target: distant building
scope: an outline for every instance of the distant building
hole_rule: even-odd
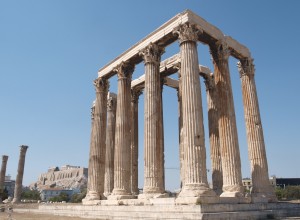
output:
[[[78,166],[66,165],[65,165],[60,167],[60,168],[56,166],[52,167],[50,167],[46,173],[43,173],[39,175],[38,180],[30,185],[30,189],[36,189],[40,191],[46,189],[50,188],[69,189],[79,189],[86,188],[88,176],[88,169],[83,167]]]
[[[275,178],[276,180],[276,186],[278,187],[285,188],[287,186],[300,186],[300,178]]]
[[[285,188],[287,186],[300,186],[300,178],[277,178],[274,176],[272,176],[269,180],[271,185],[274,187],[278,187]],[[242,180],[243,186],[244,186],[246,190],[250,190],[252,186],[252,180],[249,178],[245,178]]]
[[[5,175],[4,188],[5,189],[8,191],[8,196],[13,197],[14,195],[15,184],[15,180],[12,180],[10,175],[6,176]]]
[[[72,195],[80,192],[80,190],[76,189],[70,189],[54,188],[49,188],[47,189],[42,189],[40,193],[41,200],[44,201],[49,201],[51,198],[59,196],[62,193],[66,193],[70,199]]]

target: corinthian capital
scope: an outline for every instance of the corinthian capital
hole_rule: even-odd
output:
[[[238,70],[240,74],[241,79],[242,77],[247,75],[250,76],[254,76],[255,68],[254,64],[253,63],[253,59],[249,58],[244,59],[240,60],[237,64]]]
[[[212,56],[214,61],[217,61],[228,60],[228,59],[230,55],[230,51],[226,42],[221,40],[219,41],[218,41],[213,45],[210,46],[210,52]]]
[[[198,40],[198,35],[199,33],[203,33],[203,30],[196,28],[196,26],[192,24],[186,23],[179,26],[173,30],[173,34],[174,34],[178,35],[179,43],[181,44],[184,42],[188,41],[192,41],[197,42]]]
[[[107,111],[113,111],[111,110],[115,109],[116,103],[116,98],[110,96],[109,98],[108,96],[107,103]]]
[[[205,76],[207,77],[204,77],[205,81],[204,81],[206,88],[207,91],[210,91],[214,89],[215,88],[214,79],[214,75],[212,74],[208,75]]]
[[[141,51],[140,50],[140,55],[143,56],[144,61],[145,65],[147,63],[154,63],[158,65],[159,65],[161,60],[161,56],[164,52],[164,49],[158,46],[158,45],[151,42],[148,46]]]
[[[125,79],[123,78],[131,80],[131,77],[135,67],[134,65],[128,62],[121,62],[114,70],[114,72],[116,72],[119,80],[120,79]]]
[[[136,103],[138,102],[139,97],[142,93],[142,90],[139,90],[131,89],[131,102]]]
[[[106,79],[102,78],[98,78],[94,80],[94,87],[95,85],[96,92],[107,92],[107,91],[109,87],[109,83]]]

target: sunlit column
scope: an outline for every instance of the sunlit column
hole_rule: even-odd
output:
[[[248,150],[250,161],[251,166],[252,182],[253,187],[251,192],[251,196],[256,198],[258,203],[259,202],[263,201],[259,198],[265,199],[266,198],[271,202],[277,201],[275,194],[274,189],[270,184],[268,170],[268,166],[265,147],[263,131],[260,114],[259,107],[258,98],[257,94],[255,81],[254,76],[255,68],[254,70],[253,60],[249,58],[250,59],[245,59],[238,62],[238,67],[240,74],[242,86],[243,101],[244,107],[244,114],[247,132]]]
[[[204,137],[204,129],[203,120],[202,103],[199,74],[199,68],[197,47],[198,33],[201,34],[201,31],[194,26],[189,24],[183,24],[173,31],[179,36],[181,63],[180,75],[181,73],[180,81],[182,104],[182,118],[183,122],[182,129],[182,145],[184,157],[183,163],[184,169],[184,184],[178,197],[192,197],[197,198],[192,202],[209,202],[208,197],[212,198],[216,196],[214,192],[208,187],[206,164],[206,153]],[[176,199],[180,203],[184,203],[184,200]]]
[[[206,77],[205,79],[206,91],[207,95],[208,117],[209,136],[210,144],[211,170],[212,168],[212,180],[213,190],[217,193],[215,194],[220,195],[222,192],[223,182],[222,169],[220,149],[219,133],[218,122],[218,118],[217,97],[214,79],[214,75],[212,73],[211,75]]]
[[[105,165],[105,177],[104,186],[104,194],[106,197],[111,194],[112,191],[114,186],[114,159],[115,137],[115,132],[116,116],[116,112],[117,98],[116,94],[108,92],[107,105],[107,121],[106,140],[106,144]]]
[[[143,193],[138,198],[145,198],[158,197],[162,196],[165,191],[164,186],[164,180],[163,153],[163,145],[162,100],[161,91],[162,93],[161,79],[159,69],[160,62],[163,51],[158,45],[150,43],[140,54],[143,56],[145,67],[145,92],[144,99],[145,103],[144,128],[144,182]]]
[[[241,165],[237,131],[233,97],[232,90],[229,68],[228,64],[228,60],[230,52],[225,43],[221,42],[218,42],[213,45],[210,45],[210,50],[212,55],[214,67],[215,85],[216,85],[219,117],[219,135],[220,141],[222,162],[223,176],[223,192],[220,197],[239,197],[243,196],[244,189],[242,184]]]
[[[122,62],[122,63],[118,65],[114,71],[117,73],[118,79],[117,107],[116,114],[115,143],[114,166],[114,188],[111,195],[107,198],[112,200],[117,199],[127,199],[134,198],[131,193],[130,181],[131,171],[131,136],[130,132],[131,128],[131,84],[132,74],[134,70],[134,65],[126,62]]]
[[[14,194],[13,203],[17,203],[21,202],[22,185],[23,179],[24,170],[25,164],[25,158],[28,147],[29,146],[23,145],[21,145],[20,148],[20,153],[18,167],[17,175],[15,185]]]
[[[138,151],[139,153],[138,146],[138,103],[139,97],[142,93],[141,89],[137,91],[133,89],[131,91],[131,191],[133,195],[137,195],[139,194],[138,183]]]
[[[107,80],[102,78],[98,78],[94,81],[94,85],[96,90],[96,97],[95,106],[92,110],[92,127],[91,131],[90,152],[89,159],[88,178],[87,195],[83,200],[83,204],[87,204],[92,201],[103,199],[104,185],[105,158],[106,144],[106,127],[107,105],[107,96],[109,84]]]

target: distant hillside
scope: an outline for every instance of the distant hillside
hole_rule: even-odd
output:
[[[30,188],[33,189],[37,189],[39,190],[52,187],[57,187],[71,189],[69,188],[75,189],[86,188],[87,186],[88,169],[83,167],[66,165],[60,168],[58,167],[53,167],[48,169],[48,172],[44,173],[40,175],[37,182],[30,184]]]

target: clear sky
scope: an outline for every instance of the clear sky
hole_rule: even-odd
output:
[[[175,15],[188,8],[250,49],[256,68],[256,81],[269,165],[269,174],[281,177],[300,177],[300,150],[299,146],[300,106],[299,100],[300,90],[299,54],[300,48],[299,38],[300,34],[300,1],[294,0],[261,1],[257,0],[248,1],[218,0],[153,0],[149,1],[131,0],[127,1],[39,0],[16,1],[12,0],[0,0],[0,155],[9,155],[7,173],[15,179],[17,171],[20,145],[24,144],[30,146],[27,152],[24,179],[24,186],[37,180],[39,174],[45,172],[50,166],[61,166],[67,164],[88,167],[90,135],[90,106],[95,97],[93,82],[99,69]],[[166,184],[168,189],[178,188],[179,184],[177,97],[175,91],[165,87],[163,97],[166,158]],[[242,177],[250,177],[240,81],[236,65],[237,60],[231,58],[230,64],[242,164]],[[139,137],[140,147],[140,187],[142,187],[143,171],[143,94],[139,102],[140,133]],[[199,63],[213,69],[207,46],[199,43]],[[201,81],[207,148],[207,165],[210,170],[206,101],[204,85]],[[163,59],[179,51],[178,43],[174,43],[163,55]],[[132,78],[138,78],[143,72],[143,64],[139,64]],[[111,92],[117,92],[115,76],[111,81]]]

